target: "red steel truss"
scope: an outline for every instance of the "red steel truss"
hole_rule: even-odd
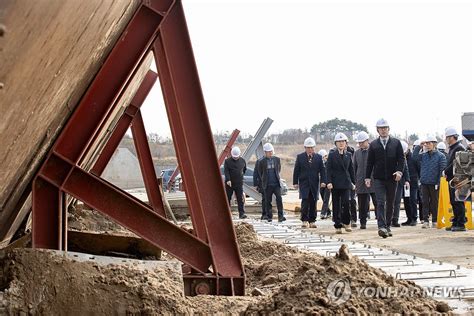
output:
[[[245,277],[230,211],[220,173],[216,152],[181,2],[168,0],[143,0],[127,27],[117,42],[44,161],[33,182],[33,247],[67,250],[67,225],[66,194],[84,202],[183,262],[185,294],[244,295]],[[88,153],[92,144],[99,136],[103,124],[111,114],[149,52],[153,52],[179,164],[184,182],[195,235],[173,224],[166,219],[140,110],[141,105],[157,78],[156,74],[149,71],[132,101],[122,115],[92,169],[88,171],[81,167],[81,162]],[[101,178],[101,174],[124,134],[131,125],[133,136],[150,204],[146,204]]]

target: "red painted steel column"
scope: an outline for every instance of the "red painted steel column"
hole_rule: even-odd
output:
[[[33,186],[32,190],[33,194],[32,198],[34,211],[32,215],[32,242],[35,247],[40,248],[45,248],[58,250],[62,250],[62,221],[61,216],[62,211],[60,208],[61,203],[60,198],[60,192],[58,188],[38,176],[33,182]]]
[[[151,154],[143,121],[140,111],[139,110],[136,114],[132,123],[132,130],[133,138],[145,186],[149,201],[152,207],[156,212],[166,218],[166,213],[164,207],[162,197]]]
[[[154,45],[154,52],[166,107],[174,140],[180,168],[186,187],[186,192],[194,226],[199,238],[203,239],[207,236],[214,262],[214,270],[217,275],[238,277],[244,274],[230,211],[221,177],[211,130],[204,101],[183,11],[181,3],[177,3],[171,10],[160,28],[160,35]]]
[[[153,70],[149,70],[127,109],[124,112],[121,117],[117,122],[115,128],[101,152],[90,173],[100,176],[105,169],[113,154],[118,147],[126,132],[130,126],[135,115],[138,111],[154,85],[158,77],[158,76]]]

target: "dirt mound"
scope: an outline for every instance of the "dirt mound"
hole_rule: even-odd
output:
[[[175,274],[165,267],[148,270],[139,269],[132,266],[100,265],[90,262],[77,262],[45,250],[18,249],[4,254],[0,262],[0,290],[4,290],[0,297],[0,314],[5,313],[17,315],[23,313],[56,315],[61,314],[89,314],[186,313],[190,313],[192,310],[183,295],[182,279],[172,278]]]
[[[403,280],[396,280],[379,269],[371,267],[356,257],[350,256],[347,252],[347,248],[343,247],[337,257],[325,257],[300,251],[272,241],[259,240],[251,225],[244,223],[236,226],[236,230],[247,275],[247,291],[256,287],[268,295],[261,300],[250,304],[245,313],[332,313],[378,313],[383,314],[387,313],[434,312],[443,310],[447,307],[431,299],[423,297],[421,289],[412,282]],[[407,294],[401,297],[385,296],[377,297],[371,292],[360,292],[364,295],[357,295],[359,290],[368,288],[388,288],[394,293]],[[339,297],[348,291],[347,301],[343,301],[345,297]]]
[[[375,313],[432,313],[446,309],[445,305],[419,295],[397,298],[361,297],[353,294],[341,301],[341,296],[362,287],[390,287],[408,291],[418,289],[412,282],[396,280],[382,271],[369,266],[343,249],[338,257],[325,257],[300,251],[276,242],[259,238],[251,225],[244,223],[235,226],[247,278],[245,297],[216,297],[210,296],[184,297],[182,278],[175,271],[165,267],[147,270],[129,265],[100,265],[90,262],[77,262],[49,251],[21,249],[0,253],[0,314],[103,314],[270,314],[317,313],[321,314],[348,313],[360,314]],[[328,293],[328,287],[336,291]]]

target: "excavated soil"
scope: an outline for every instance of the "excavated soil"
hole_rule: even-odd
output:
[[[373,268],[357,258],[353,257],[343,248],[338,256],[329,258],[303,252],[272,241],[259,239],[250,224],[238,224],[236,229],[247,279],[246,285],[247,297],[214,297],[210,296],[184,297],[182,281],[175,273],[165,267],[161,267],[151,270],[138,269],[132,265],[124,266],[113,265],[103,266],[90,262],[76,262],[48,251],[20,249],[0,253],[0,314],[98,314],[105,315],[148,314],[310,314],[318,315],[341,314],[416,314],[427,315],[450,311],[447,305],[419,295],[397,298],[369,298],[353,295],[345,302],[336,305],[327,294],[327,288],[334,280],[346,280],[351,288],[371,286],[387,286],[414,291],[417,287],[410,281],[397,280],[378,269]]]

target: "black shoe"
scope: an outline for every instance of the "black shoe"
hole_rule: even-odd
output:
[[[388,228],[386,229],[388,237],[393,237],[393,235],[391,231],[390,227],[386,227]]]
[[[239,216],[239,219],[246,219],[247,217],[247,215],[245,214],[243,214]]]
[[[272,222],[272,219],[267,219],[267,222]]]
[[[284,217],[282,217],[278,219],[278,222],[282,222],[286,221],[286,218]]]
[[[409,226],[417,226],[417,221],[413,221],[411,222],[410,222]]]
[[[456,232],[466,231],[466,228],[464,227],[459,227],[455,226],[457,227],[452,227],[451,231]]]
[[[410,226],[411,222],[409,221],[407,221],[403,223],[402,222],[401,226]]]
[[[361,224],[360,227],[360,229],[366,229],[366,224]]]
[[[453,226],[449,227],[446,227],[445,230],[448,231],[452,231],[453,230]]]
[[[401,227],[401,225],[397,222],[393,222],[391,226],[392,227]]]
[[[378,231],[378,235],[383,238],[384,238],[384,239],[388,237],[388,234],[386,230],[384,229],[379,229]]]

